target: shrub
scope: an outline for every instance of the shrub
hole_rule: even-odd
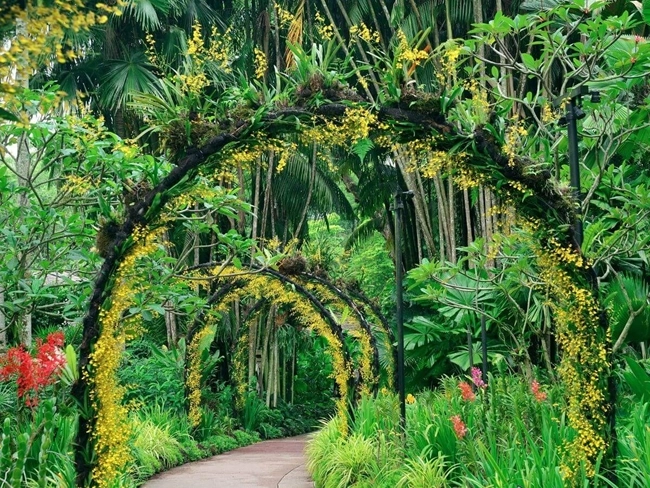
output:
[[[141,479],[146,478],[161,470],[180,464],[183,460],[182,449],[180,442],[171,435],[168,428],[159,426],[155,424],[149,419],[142,420],[138,416],[134,416],[132,420],[135,434],[131,444],[134,461],[133,467],[133,471],[136,477]]]

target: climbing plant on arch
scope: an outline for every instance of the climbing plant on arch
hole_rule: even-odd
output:
[[[376,145],[402,143],[433,151],[446,151],[456,144],[476,145],[475,157],[456,159],[458,170],[491,187],[517,208],[538,240],[539,263],[556,303],[559,341],[564,351],[561,372],[567,388],[569,420],[578,433],[570,448],[573,459],[590,464],[606,449],[611,430],[609,420],[613,415],[608,388],[610,369],[606,334],[607,324],[601,312],[588,262],[581,255],[573,236],[574,204],[550,182],[550,174],[528,173],[526,160],[504,155],[488,133],[479,127],[471,134],[458,134],[441,114],[402,108],[376,108],[362,102],[327,103],[312,109],[301,107],[278,109],[271,104],[257,110],[254,117],[231,131],[214,136],[204,145],[191,151],[160,182],[129,209],[98,275],[85,319],[79,366],[82,373],[72,392],[84,407],[80,421],[76,458],[79,484],[83,486],[93,470],[93,481],[100,486],[106,486],[125,461],[119,447],[125,440],[110,432],[112,420],[119,414],[119,387],[111,377],[117,366],[123,334],[119,327],[125,273],[150,242],[148,226],[154,223],[171,198],[190,189],[199,171],[213,171],[224,163],[215,156],[226,149],[231,152],[245,148],[263,133],[296,133],[317,139],[324,144],[355,144],[362,140],[374,140]],[[301,296],[288,294],[282,288],[273,299],[290,301],[319,333],[328,336],[336,364],[341,400],[347,396],[347,380],[343,376],[348,367],[340,336],[323,322],[327,314],[320,309],[320,318]],[[248,289],[261,291],[270,282],[267,275],[248,280]]]
[[[264,299],[268,304],[290,310],[298,323],[324,337],[328,343],[334,370],[333,374],[337,391],[337,411],[341,416],[344,426],[348,406],[355,394],[352,378],[353,360],[346,344],[342,327],[324,302],[329,304],[339,301],[343,304],[356,308],[355,304],[348,297],[332,296],[329,290],[336,287],[330,284],[321,285],[321,289],[312,288],[300,278],[305,276],[288,276],[268,268],[260,268],[246,274],[234,268],[226,268],[223,272],[225,276],[232,275],[232,282],[222,277],[220,281],[225,283],[208,299],[207,306],[214,310],[225,312],[232,301],[247,298],[258,300]],[[372,389],[376,391],[379,374],[378,354],[375,336],[364,316],[357,311],[358,329],[356,336],[360,343],[361,354],[358,363],[358,394],[369,394]],[[186,377],[188,379],[189,415],[191,419],[197,419],[199,415],[200,395],[197,382],[192,380],[200,368],[200,364],[189,362]],[[202,332],[207,326],[203,323],[207,310],[202,310],[187,333],[187,340],[190,346],[200,340]],[[237,379],[238,401],[242,403],[249,379],[244,372]],[[243,369],[240,364],[236,369]]]

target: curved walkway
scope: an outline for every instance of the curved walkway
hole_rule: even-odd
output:
[[[306,460],[304,450],[309,434],[295,437],[261,442],[199,461],[180,466],[154,476],[145,484],[143,488],[314,488],[310,479],[305,467]]]

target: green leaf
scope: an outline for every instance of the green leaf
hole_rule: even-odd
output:
[[[369,138],[365,138],[356,142],[352,148],[352,152],[357,155],[360,159],[363,164],[365,157],[372,148],[374,148],[374,143]]]
[[[642,11],[643,19],[646,24],[650,25],[650,0],[643,0],[642,7]]]
[[[533,56],[527,53],[521,53],[521,58],[525,67],[532,71],[536,71],[538,67],[538,63],[534,58]]]
[[[0,108],[0,119],[3,119],[15,122],[19,121],[18,117],[14,114],[6,110],[7,109]]]

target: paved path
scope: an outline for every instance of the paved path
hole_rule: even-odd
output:
[[[180,466],[154,476],[145,484],[143,488],[314,488],[305,467],[304,449],[309,435],[261,442],[199,461]]]

